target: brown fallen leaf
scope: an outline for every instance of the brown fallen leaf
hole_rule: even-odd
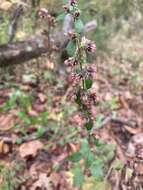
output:
[[[129,109],[129,106],[125,98],[125,97],[120,94],[119,97],[119,102],[122,108]]]
[[[34,110],[33,109],[29,109],[28,112],[29,115],[34,117],[38,117],[38,113]]]
[[[0,142],[0,155],[4,155],[9,153],[11,149],[10,145],[6,144],[2,139]]]
[[[135,171],[137,175],[143,175],[143,163],[139,162],[140,163],[135,163],[134,166]]]
[[[44,146],[40,141],[36,140],[35,140],[33,141],[32,141],[22,144],[19,149],[20,156],[23,158],[25,158],[29,156],[35,157],[38,153],[38,151],[42,150]]]
[[[45,103],[46,99],[47,101],[47,96],[41,93],[39,93],[38,96],[41,103]]]
[[[60,176],[58,173],[54,172],[53,173],[52,172],[50,176],[52,183],[53,183],[56,188],[57,186],[60,182],[61,177]]]
[[[41,189],[48,190],[52,190],[51,184],[51,180],[49,177],[48,178],[46,173],[40,173],[39,175],[39,179],[34,183],[30,189],[31,190],[35,190],[40,189],[43,190]]]
[[[62,154],[55,158],[57,159],[53,160],[58,163],[62,161],[68,157],[68,153],[67,152],[63,152]]]
[[[46,173],[48,176],[51,172],[52,168],[52,166],[49,160],[45,160],[47,161],[44,161],[40,162],[42,161],[37,161],[32,164],[29,170],[29,173],[32,179],[38,178],[37,175],[38,177],[39,173]]]
[[[12,114],[7,114],[9,115],[4,115],[0,116],[0,131],[6,131],[12,128],[14,124],[14,115]]]
[[[79,151],[80,147],[79,144],[75,144],[71,142],[70,141],[67,145],[68,152],[75,152]]]

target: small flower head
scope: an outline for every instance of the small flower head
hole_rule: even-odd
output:
[[[75,32],[73,31],[69,31],[68,34],[69,38],[72,40],[76,39],[77,36]]]
[[[87,109],[90,109],[92,105],[92,101],[89,97],[88,94],[83,94],[81,97],[84,107],[85,105]]]
[[[82,43],[85,48],[88,52],[94,53],[96,50],[96,44],[93,42],[84,37],[82,39]]]
[[[42,19],[43,19],[47,18],[48,14],[48,10],[44,8],[41,8],[38,12],[38,16]]]
[[[96,68],[94,64],[92,64],[87,67],[87,72],[90,74],[96,73]]]
[[[79,17],[81,13],[80,10],[78,10],[74,12],[74,18],[78,18]]]
[[[73,86],[75,86],[80,83],[83,77],[82,74],[80,74],[72,73],[69,77],[69,82],[71,82]]]
[[[95,93],[91,93],[89,96],[90,99],[94,101],[92,102],[95,103],[96,99],[96,93],[94,92]]]
[[[63,8],[65,11],[65,12],[69,13],[70,11],[68,5],[64,5]]]
[[[87,51],[93,53],[96,51],[96,46],[94,42],[89,42],[88,44],[87,42],[86,49]]]
[[[55,27],[56,22],[55,18],[48,14],[47,17],[48,21],[48,25],[52,27]]]
[[[65,65],[72,67],[78,64],[78,61],[73,57],[68,58],[67,60],[65,60],[64,64],[65,62]]]
[[[69,0],[70,5],[73,6],[76,4],[77,4],[77,0]]]
[[[67,94],[67,100],[73,102],[75,101],[76,95],[76,94],[72,88]]]

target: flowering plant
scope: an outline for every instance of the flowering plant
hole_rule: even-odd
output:
[[[74,29],[68,33],[69,39],[70,39],[69,43],[67,47],[69,50],[71,47],[71,51],[73,55],[66,60],[65,61],[65,65],[70,68],[69,69],[70,71],[69,80],[73,88],[72,89],[68,95],[69,98],[73,100],[79,105],[79,109],[81,110],[84,115],[85,120],[86,118],[85,126],[87,130],[91,130],[93,126],[95,115],[94,107],[96,100],[96,94],[94,90],[92,87],[93,79],[95,75],[96,69],[94,64],[88,64],[87,66],[87,54],[89,53],[93,53],[96,51],[96,47],[95,43],[87,39],[86,37],[82,36],[82,34],[84,27],[83,23],[80,17],[81,16],[81,12],[78,7],[77,1],[75,0],[69,0],[69,1],[68,5],[65,5],[64,8],[67,14],[69,14],[72,16],[74,24]]]

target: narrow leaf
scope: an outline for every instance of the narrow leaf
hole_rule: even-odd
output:
[[[69,155],[68,159],[73,162],[77,162],[81,160],[82,156],[83,155],[79,152],[77,152],[73,153],[70,157]]]
[[[86,89],[90,89],[92,87],[93,81],[90,79],[86,79],[85,82]]]
[[[80,94],[77,94],[76,97],[75,102],[79,105],[81,106],[82,104],[81,97],[80,99]]]
[[[81,19],[77,19],[76,21],[75,19],[75,28],[78,33],[81,33],[83,31],[84,25]]]
[[[93,121],[91,120],[85,124],[85,128],[90,131],[93,127]]]
[[[76,50],[76,43],[74,41],[70,41],[67,46],[66,49],[69,56],[73,56]]]

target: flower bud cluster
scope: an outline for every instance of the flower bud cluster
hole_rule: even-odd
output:
[[[93,42],[84,37],[83,37],[81,42],[83,46],[84,47],[86,48],[84,49],[88,52],[94,53],[96,50],[96,44]]]
[[[69,31],[68,34],[69,39],[71,40],[75,40],[77,37],[76,33],[73,31]]]
[[[75,86],[79,85],[83,78],[83,75],[81,73],[77,74],[75,73],[71,73],[71,75],[69,75],[69,82],[73,85],[71,86]]]
[[[95,117],[95,112],[93,112],[93,109],[96,103],[96,92],[92,93],[94,92],[86,91],[80,91],[80,101],[81,101],[80,105],[82,109],[83,110],[88,113],[88,118],[94,119]]]
[[[93,79],[96,77],[96,66],[93,64],[91,64],[87,66],[86,69],[87,72],[87,76]]]
[[[82,90],[81,89],[79,93],[79,91],[77,92],[76,93],[76,88],[75,90],[74,88],[70,90],[67,95],[67,99],[68,101],[75,102],[77,98],[78,95],[80,98],[80,107],[82,110],[87,111],[90,117],[94,118],[95,116],[95,110],[93,113],[93,109],[96,103],[96,92],[91,92],[93,91],[86,92]]]
[[[68,5],[64,5],[63,7],[66,13],[70,13],[73,17],[74,19],[78,18],[81,14],[81,13],[77,6],[77,1],[75,0],[69,0],[69,4]]]
[[[39,19],[40,18],[48,21],[48,25],[52,27],[55,27],[56,22],[55,18],[50,15],[47,9],[43,8],[41,8],[38,12]]]
[[[77,4],[77,0],[69,0],[70,5],[73,6]]]
[[[69,35],[69,40],[76,46],[74,50],[75,51],[73,57],[69,57],[64,63],[69,69],[70,75],[69,73],[68,80],[71,86],[71,89],[67,96],[68,100],[74,101],[78,104],[80,109],[89,123],[90,126],[92,124],[96,114],[96,112],[94,108],[96,101],[96,93],[92,88],[93,79],[96,73],[96,69],[94,64],[86,65],[87,59],[87,53],[94,53],[96,50],[96,44],[86,38],[81,36],[83,34],[80,32],[74,32],[76,31],[76,27],[75,26],[75,31],[74,30],[69,32],[68,37]],[[72,15],[74,22],[78,22],[77,21],[80,16],[80,11],[78,8],[77,1],[75,0],[69,0],[69,4],[65,6],[64,7],[64,8],[67,13]]]
[[[78,61],[73,57],[71,57],[66,60],[64,61],[66,62],[64,62],[66,66],[68,66],[72,67],[78,64]]]

